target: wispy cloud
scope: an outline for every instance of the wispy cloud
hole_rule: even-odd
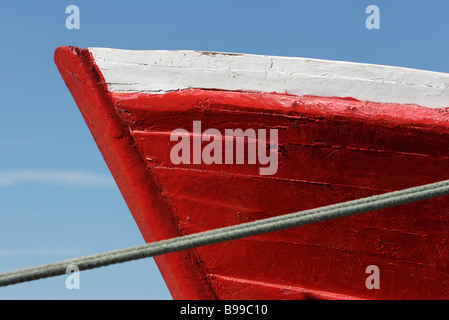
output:
[[[81,249],[34,249],[30,250],[0,250],[0,257],[13,256],[77,256],[81,254],[85,250]]]
[[[0,172],[0,187],[21,183],[33,182],[57,185],[77,186],[84,187],[113,188],[115,187],[115,182],[111,177],[89,173],[74,171],[49,171],[27,170],[19,170],[17,171],[10,171]]]

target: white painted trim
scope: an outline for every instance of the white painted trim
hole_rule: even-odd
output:
[[[89,48],[108,85],[109,90],[113,92],[132,92],[161,93],[190,88],[254,91],[286,93],[297,95],[311,95],[331,97],[351,97],[359,100],[390,103],[413,104],[436,108],[449,107],[449,74],[398,67],[303,58],[298,58],[191,51],[138,51],[102,48]]]

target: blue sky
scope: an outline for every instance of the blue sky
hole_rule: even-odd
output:
[[[0,0],[0,112],[0,273],[12,270],[140,244],[143,240],[71,96],[53,63],[53,51],[60,45],[133,49],[203,50],[316,58],[401,66],[449,73],[449,2],[445,0],[422,1],[408,0],[384,0],[236,1],[24,1]],[[64,276],[17,285],[0,289],[0,299],[172,299],[152,258],[81,273],[80,290],[66,290]],[[79,6],[81,22],[79,31],[65,28],[66,7],[73,4]],[[367,30],[365,8],[372,3],[380,8],[380,30]]]

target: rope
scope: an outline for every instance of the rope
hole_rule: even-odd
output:
[[[20,270],[0,274],[0,287],[66,274],[66,268],[70,265],[76,265],[80,271],[97,268],[113,264],[125,262],[193,248],[242,238],[323,221],[396,206],[437,197],[449,194],[449,180],[402,190],[317,208],[241,224],[169,239],[118,250],[78,258]]]

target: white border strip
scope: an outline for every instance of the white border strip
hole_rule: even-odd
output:
[[[89,48],[108,85],[109,91],[118,92],[162,93],[191,88],[252,91],[286,93],[300,96],[305,95],[312,95],[330,97],[350,97],[364,101],[420,105],[435,108],[449,107],[449,74],[398,67],[313,59],[193,51],[138,51],[102,48]]]

